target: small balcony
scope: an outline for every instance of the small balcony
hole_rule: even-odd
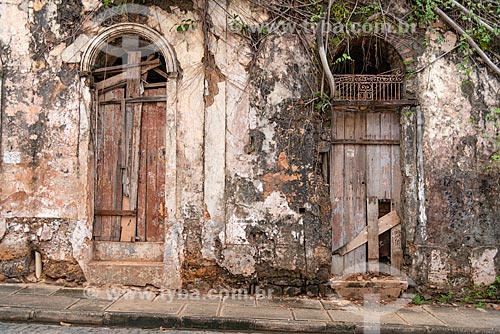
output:
[[[404,80],[404,75],[401,70],[397,70],[392,74],[338,74],[334,75],[335,87],[335,92],[333,105],[398,105],[413,104],[405,97]]]

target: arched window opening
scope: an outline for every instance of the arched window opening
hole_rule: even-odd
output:
[[[363,37],[349,41],[337,48],[332,61],[331,67],[334,73],[335,87],[335,99],[338,101],[344,101],[347,103],[353,101],[370,104],[381,102],[396,103],[404,99],[404,65],[401,58],[395,49],[388,43],[379,38],[371,36],[372,37]]]
[[[154,44],[144,38],[137,36],[125,35],[127,36],[120,36],[106,43],[98,54],[92,67],[92,76],[95,83],[104,81],[122,73],[128,69],[134,66],[131,57],[138,57],[140,66],[143,67],[140,74],[141,76],[140,84],[147,88],[153,84],[166,82],[168,78],[166,62],[162,54]],[[122,80],[122,84],[126,83]]]

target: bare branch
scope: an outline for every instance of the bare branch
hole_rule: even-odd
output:
[[[323,69],[328,81],[330,88],[330,98],[334,98],[335,94],[335,84],[333,75],[329,66],[326,52],[325,48],[325,44],[323,40],[323,32],[324,28],[325,18],[324,18],[318,23],[317,36],[318,51]],[[333,1],[329,0],[328,9],[323,11],[325,13],[330,10]],[[328,23],[328,28],[330,25]]]
[[[480,18],[478,16],[477,20],[480,24],[484,26],[487,30],[491,32],[494,36],[498,37],[500,36],[497,36],[494,28]],[[472,13],[466,8],[455,0],[451,0],[452,3],[456,6],[464,13],[469,17],[472,17]]]
[[[447,23],[462,36],[463,36],[470,46],[473,47],[486,64],[494,73],[500,76],[500,68],[494,63],[492,61],[486,54],[476,43],[458,24],[439,8],[436,8],[437,12],[442,19]]]

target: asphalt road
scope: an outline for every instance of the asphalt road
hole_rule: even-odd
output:
[[[158,329],[154,330],[149,329],[123,328],[92,327],[70,326],[69,327],[57,325],[31,324],[19,323],[4,323],[0,322],[0,333],[5,334],[84,334],[154,334],[158,333],[165,334],[231,334],[250,334],[248,333],[222,332],[218,331],[214,332],[210,331],[197,331],[175,330],[162,330]],[[251,333],[254,334],[260,334],[258,333]]]

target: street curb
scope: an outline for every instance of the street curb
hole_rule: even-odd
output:
[[[32,318],[29,320],[36,322],[49,323],[58,322],[56,323],[63,322],[72,324],[93,325],[103,325],[104,315],[102,312],[78,311],[65,310],[41,309],[37,309],[33,311]]]
[[[58,323],[62,322],[81,325],[103,325],[115,327],[148,328],[160,328],[220,330],[243,331],[256,331],[278,333],[302,333],[319,334],[324,333],[347,334],[361,334],[367,331],[380,329],[380,333],[387,334],[500,334],[500,329],[494,328],[463,328],[439,326],[415,326],[382,324],[378,327],[373,325],[368,325],[340,322],[319,322],[255,319],[246,319],[215,317],[181,316],[165,314],[128,312],[100,312],[40,309],[9,307],[0,307],[0,321],[21,322]]]
[[[29,309],[22,308],[6,307],[1,307],[0,310],[0,321],[28,321],[33,318],[33,311]]]

